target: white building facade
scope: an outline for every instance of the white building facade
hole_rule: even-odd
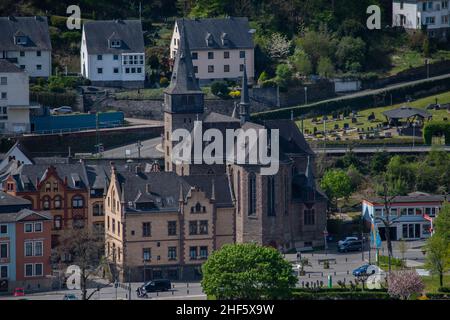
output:
[[[393,25],[403,27],[406,29],[415,30],[426,29],[429,36],[432,37],[448,39],[450,30],[450,0],[436,0],[432,1],[414,0],[406,0],[402,1],[398,0],[393,0]]]
[[[39,77],[48,78],[52,73],[52,58],[51,54],[52,50],[48,26],[47,17],[0,17],[0,59],[5,59],[13,63],[23,70],[27,72],[30,77],[34,78]]]
[[[221,19],[198,19],[192,20],[180,19],[175,22],[170,48],[170,58],[174,61],[180,42],[180,28],[184,26],[191,54],[195,75],[200,84],[207,84],[216,80],[239,80],[242,76],[245,65],[250,85],[254,82],[254,46],[251,32],[246,18],[229,18]]]
[[[8,61],[4,60],[0,60],[0,134],[16,134],[25,133],[30,131],[30,110],[31,108],[29,98],[29,77],[27,73]]]
[[[145,77],[145,60],[144,43],[141,22],[137,20],[117,20],[113,21],[95,21],[85,23],[83,27],[81,50],[81,74],[92,82],[92,85],[120,87],[139,88],[144,87]]]

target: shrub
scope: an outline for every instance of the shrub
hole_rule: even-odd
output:
[[[426,123],[423,130],[423,136],[426,144],[431,144],[432,142],[432,137],[435,136],[440,135],[444,135],[445,137],[445,142],[446,144],[450,144],[450,122],[438,121],[432,121]]]
[[[450,300],[450,295],[446,293],[427,293],[426,295],[429,299],[436,300]]]
[[[450,287],[439,287],[438,290],[439,292],[446,293],[450,293]]]
[[[264,81],[260,84],[262,88],[275,87],[277,87],[277,83],[273,79],[269,79],[269,80]]]
[[[413,294],[417,294],[422,292],[425,287],[422,279],[415,270],[404,270],[400,271],[392,272],[388,277],[388,291],[389,295],[393,297],[397,297],[404,300],[410,298]]]
[[[260,85],[269,79],[268,75],[266,71],[263,71],[260,75],[258,79],[258,84]]]
[[[319,290],[315,292],[310,290],[309,292],[304,291],[302,292],[293,292],[292,297],[293,300],[385,300],[392,299],[387,292],[379,291],[356,291],[350,291],[347,289],[337,291]]]
[[[239,98],[241,96],[241,92],[238,90],[234,91],[231,91],[229,94],[230,97],[234,99],[235,98]]]
[[[169,81],[167,77],[161,77],[159,82],[161,87],[167,87],[169,83]]]
[[[229,92],[230,92],[227,84],[223,81],[214,81],[211,85],[211,93],[215,95],[220,97],[224,97],[228,96]]]

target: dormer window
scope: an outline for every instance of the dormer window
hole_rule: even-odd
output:
[[[113,48],[120,48],[121,46],[121,40],[110,40],[110,47]]]
[[[212,34],[208,33],[207,32],[206,39],[206,43],[208,47],[211,46],[213,46],[214,42],[214,40]]]
[[[223,47],[224,46],[229,46],[229,38],[227,33],[223,33],[221,37]]]
[[[28,38],[25,36],[17,36],[16,35],[15,40],[16,45],[26,45],[27,43]]]

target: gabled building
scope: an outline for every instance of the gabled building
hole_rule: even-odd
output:
[[[171,41],[170,50],[170,58],[174,60],[177,52],[180,45],[181,37],[180,29],[184,28],[186,37],[193,63],[195,76],[201,84],[206,84],[212,81],[225,79],[236,80],[241,78],[245,67],[249,78],[249,83],[253,83],[254,79],[254,45],[251,31],[247,18],[229,17],[227,18],[189,19],[180,19],[176,20]]]
[[[48,78],[52,73],[52,59],[51,55],[52,49],[47,18],[38,16],[32,17],[0,17],[0,59],[5,59],[13,63],[18,67],[26,72],[31,77],[41,77]]]
[[[29,78],[28,73],[18,67],[14,64],[5,59],[0,59],[0,134],[8,134],[12,135],[30,132],[30,109],[39,108],[37,105],[33,106],[30,105],[29,94]]]
[[[51,287],[51,263],[50,259],[51,253],[51,216],[45,213],[32,211],[30,202],[21,198],[9,195],[0,191],[0,292],[8,292],[17,287],[22,287],[26,290],[37,290]]]
[[[418,30],[425,29],[429,36],[431,37],[447,39],[450,31],[450,4],[448,0],[431,1],[419,0],[411,0],[407,1],[397,0],[393,0],[393,25],[403,27],[408,30]]]
[[[113,20],[111,21],[89,21],[84,23],[82,33],[81,54],[81,74],[92,82],[93,85],[103,86],[143,88],[145,80],[145,55],[143,34],[141,20]]]

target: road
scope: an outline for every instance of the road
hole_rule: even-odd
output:
[[[139,150],[136,142],[128,145],[108,150],[101,153],[101,158],[112,159],[139,159]],[[140,158],[149,159],[162,159],[164,155],[162,151],[158,147],[162,142],[162,138],[160,137],[149,139],[150,140],[141,141]]]
[[[357,154],[369,154],[376,153],[384,151],[390,153],[427,153],[432,150],[432,146],[378,146],[370,146],[364,147],[358,146],[350,148],[348,147],[341,147],[313,148],[314,152],[321,154],[325,153],[328,154],[344,154],[350,151]],[[441,149],[445,151],[450,152],[450,146],[442,146]]]

